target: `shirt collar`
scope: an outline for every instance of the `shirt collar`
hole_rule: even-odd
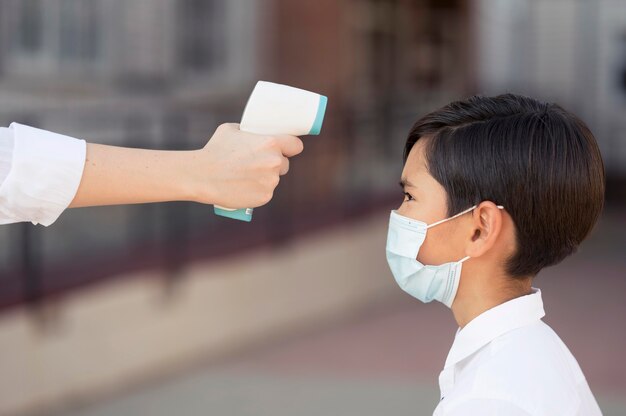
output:
[[[472,320],[463,328],[458,330],[453,344],[445,363],[445,368],[456,364],[496,338],[512,330],[528,325],[541,319],[545,314],[540,290],[533,287],[531,294],[516,298],[494,307],[484,312]]]

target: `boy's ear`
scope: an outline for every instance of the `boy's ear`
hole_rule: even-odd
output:
[[[501,231],[502,225],[502,210],[497,207],[497,205],[490,201],[484,201],[477,206],[473,212],[473,229],[472,242],[467,254],[472,257],[479,257],[491,249],[494,245]]]

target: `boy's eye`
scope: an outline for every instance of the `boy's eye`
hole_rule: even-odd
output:
[[[413,196],[410,194],[406,192],[403,192],[405,199],[405,201],[410,201],[414,200]]]

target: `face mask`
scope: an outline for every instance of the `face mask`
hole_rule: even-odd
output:
[[[392,273],[397,283],[403,290],[421,301],[427,303],[436,299],[450,308],[456,295],[460,279],[462,263],[471,257],[468,256],[458,261],[435,266],[423,264],[416,260],[420,248],[426,237],[427,229],[453,219],[473,210],[476,205],[451,217],[428,225],[423,222],[402,216],[395,211],[391,211],[386,250],[387,260]],[[502,205],[497,208],[503,209]]]

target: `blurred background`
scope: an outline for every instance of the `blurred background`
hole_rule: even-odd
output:
[[[615,0],[0,0],[0,127],[15,121],[100,143],[162,149],[201,148],[221,122],[238,122],[249,94],[258,79],[288,84],[328,95],[329,105],[321,136],[304,138],[306,151],[296,158],[270,204],[255,211],[253,223],[246,224],[214,216],[210,206],[176,203],[68,210],[51,228],[21,224],[0,227],[0,415],[206,415],[431,414],[439,399],[437,379],[457,328],[450,313],[443,305],[423,305],[397,289],[386,264],[384,253],[388,212],[403,199],[397,185],[402,166],[402,150],[408,129],[418,117],[450,101],[478,93],[518,92],[557,102],[581,116],[593,129],[602,150],[608,176],[606,209],[597,227],[575,256],[541,272],[534,285],[543,289],[548,321],[577,357],[605,414],[626,415],[626,331],[626,251],[626,1]]]

